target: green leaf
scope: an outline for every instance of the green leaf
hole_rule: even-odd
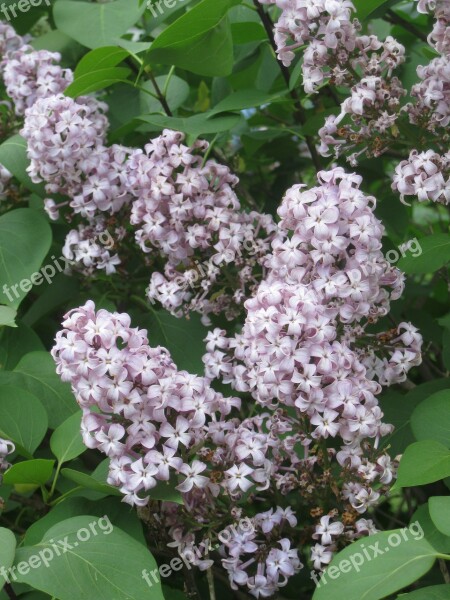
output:
[[[411,425],[415,436],[418,441],[425,440],[434,440],[450,447],[450,390],[443,390],[432,395],[417,406],[411,416]]]
[[[53,433],[50,440],[50,446],[53,453],[61,464],[79,456],[87,449],[83,442],[80,431],[81,425],[81,420],[82,412],[78,411],[61,424]]]
[[[82,472],[67,468],[61,469],[61,474],[67,479],[84,488],[108,495],[122,496],[123,494],[116,488],[105,483],[102,483],[98,481],[92,476]]]
[[[420,539],[412,534],[409,529],[381,532],[353,543],[337,554],[325,571],[313,596],[313,600],[336,600],[336,598],[345,598],[345,600],[380,600],[409,585],[426,573],[432,566],[438,553],[425,539]]]
[[[353,3],[357,11],[357,15],[358,19],[363,20],[367,19],[369,17],[373,18],[376,16],[382,16],[385,11],[392,6],[400,2],[402,0],[353,0]]]
[[[280,94],[275,95],[253,89],[248,89],[244,90],[240,90],[229,95],[214,106],[208,114],[210,115],[232,111],[239,111],[250,108],[259,107],[264,104],[267,104],[280,97]]]
[[[444,266],[450,261],[450,234],[435,234],[418,240],[422,249],[422,254],[414,256],[410,255],[401,258],[397,265],[399,269],[410,275],[432,273]]]
[[[398,596],[398,600],[449,600],[449,586],[445,584],[440,585],[432,586],[429,587],[421,588],[412,592]]]
[[[77,296],[80,286],[79,280],[74,277],[70,277],[60,272],[52,281],[51,285],[46,285],[46,287],[41,289],[41,292],[38,298],[36,298],[22,319],[23,323],[31,327],[45,316],[50,314],[56,309],[67,303]]]
[[[180,492],[175,489],[178,484],[177,478],[175,476],[172,481],[166,482],[158,482],[157,486],[149,491],[149,497],[153,500],[159,500],[163,501],[176,503],[184,506],[184,502]]]
[[[25,461],[15,464],[6,471],[2,483],[11,485],[18,484],[28,484],[43,485],[51,478],[55,461],[43,459],[32,459],[34,460]]]
[[[65,95],[74,98],[83,95],[89,94],[109,87],[117,83],[126,81],[131,73],[130,68],[120,67],[109,67],[107,68],[97,69],[79,76],[75,80],[65,91]]]
[[[26,170],[29,165],[29,161],[27,157],[27,145],[26,140],[17,134],[7,140],[0,145],[0,164],[4,165],[27,189],[42,197],[46,196],[44,184],[37,184],[33,183],[28,175]]]
[[[139,542],[146,545],[145,538],[143,534],[142,523],[138,517],[135,510],[115,497],[102,498],[101,502],[88,500],[81,497],[69,497],[59,503],[44,516],[30,526],[27,531],[23,540],[23,544],[27,546],[37,544],[44,536],[49,529],[62,521],[76,516],[80,516],[88,514],[101,517],[107,514],[113,524],[123,530],[134,538]]]
[[[2,361],[1,368],[9,371],[15,368],[20,361],[27,353],[35,351],[44,351],[45,347],[37,334],[29,327],[20,322],[16,329],[6,329],[0,332],[0,348],[2,355]]]
[[[263,41],[267,40],[267,34],[264,28],[260,23],[254,22],[237,22],[231,24],[231,28],[234,44],[245,44],[256,41]]]
[[[231,7],[239,4],[241,0],[203,0],[165,29],[156,39],[151,46],[149,53],[150,61],[163,64],[174,65],[200,75],[209,76],[225,76],[231,73],[233,65],[233,40],[229,23],[226,14]]]
[[[27,208],[21,208],[8,212],[0,217],[0,281],[2,285],[0,292],[0,303],[17,308],[32,287],[31,277],[35,275],[50,248],[52,237],[51,229],[47,221],[40,212]]]
[[[117,45],[117,41],[129,28],[135,24],[146,8],[145,3],[140,6],[137,0],[117,0],[106,3],[92,3],[69,0],[58,0],[55,4],[53,10],[53,16],[58,29],[83,45],[92,49],[113,45]]]
[[[16,540],[13,532],[8,529],[0,528],[0,566],[5,568],[7,570],[10,568],[14,561],[15,552],[16,548]],[[0,574],[0,591],[6,582]]]
[[[184,118],[170,117],[159,115],[141,115],[138,119],[152,124],[161,129],[168,128],[180,131],[198,137],[204,134],[216,133],[230,130],[235,127],[240,120],[240,116],[237,115],[214,118],[209,118],[209,114],[205,113],[203,114]]]
[[[450,450],[445,446],[438,442],[426,440],[409,445],[400,461],[397,480],[393,488],[416,486],[423,485],[444,479],[446,477],[450,476]]]
[[[433,522],[439,531],[447,536],[450,536],[450,497],[446,496],[436,496],[429,499],[429,510],[431,518]]]
[[[53,429],[57,427],[71,415],[78,410],[78,406],[71,391],[70,384],[62,381],[56,373],[56,367],[51,355],[47,352],[33,352],[25,355],[11,374],[13,381],[20,382],[20,386],[27,389],[39,398],[47,411],[48,416],[49,426]]]
[[[207,334],[207,330],[202,324],[199,315],[191,315],[189,319],[174,317],[164,310],[159,310],[139,318],[139,325],[147,329],[149,342],[152,347],[160,345],[168,349],[174,361],[177,365],[179,369],[184,369],[192,373],[201,374],[204,372],[204,367],[202,357],[205,353],[205,345],[203,341]]]
[[[48,420],[46,412],[38,397],[25,390],[18,387],[8,386],[0,386],[0,431],[3,435],[24,448],[29,455],[32,455],[39,445],[46,433],[48,425]]]
[[[75,80],[82,76],[90,73],[95,70],[104,69],[114,67],[124,60],[129,54],[128,50],[115,46],[107,46],[94,49],[85,54],[76,67],[74,72]]]
[[[32,568],[27,574],[18,576],[18,580],[61,600],[142,600],[147,597],[157,600],[163,600],[161,586],[155,583],[150,591],[142,576],[144,570],[158,569],[154,558],[146,548],[126,533],[116,527],[110,528],[105,526],[106,522],[102,522],[102,529],[98,526],[99,520],[96,516],[80,516],[63,521],[47,531],[42,541],[38,545],[20,548],[16,554],[16,564],[22,561],[27,562],[33,556],[45,551],[48,556],[52,555],[48,568]],[[65,540],[71,548],[65,545],[59,557],[54,550],[55,540]]]
[[[188,83],[182,79],[174,75],[172,75],[166,90],[166,100],[171,111],[174,111],[182,105],[184,101],[188,98],[190,91]],[[159,113],[162,109],[160,101],[141,91],[140,100],[142,113]],[[162,91],[165,87],[167,79],[167,75],[155,77],[157,83]],[[154,93],[154,89],[151,82],[145,82],[142,86],[142,88]]]
[[[8,327],[17,328],[17,324],[16,324],[15,320],[17,313],[15,309],[8,306],[0,306],[0,327],[6,326]]]
[[[450,538],[441,533],[437,528],[431,518],[429,510],[429,502],[420,506],[414,513],[410,520],[410,527],[414,522],[416,528],[418,523],[424,534],[425,539],[440,553],[448,554],[450,551]]]

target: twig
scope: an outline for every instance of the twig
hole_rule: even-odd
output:
[[[168,116],[172,118],[173,114],[168,104],[166,99],[159,86],[151,70],[148,74],[156,93],[158,99],[167,115]]]
[[[450,583],[450,576],[445,560],[441,559],[439,559],[439,566],[444,579],[445,583],[448,584]]]
[[[267,14],[258,0],[253,0],[257,12],[267,33],[270,43],[276,54],[277,48],[273,32],[273,24],[269,15]],[[290,95],[294,102],[295,109],[294,117],[299,124],[303,125],[306,123],[306,116],[299,97],[295,89],[290,91]],[[305,141],[308,147],[312,160],[317,172],[322,169],[321,161],[313,139],[309,136],[305,136]],[[283,65],[280,61],[277,61],[283,77],[288,88],[290,87],[290,73],[288,68]]]
[[[386,12],[385,20],[393,24],[400,26],[422,40],[422,41],[427,42],[427,35],[418,28],[413,24],[404,19],[389,8]]]
[[[188,597],[193,600],[200,600],[200,595],[192,571],[188,568],[184,568],[183,571],[185,578],[185,583],[186,593]]]
[[[210,600],[216,600],[215,586],[214,581],[214,576],[213,572],[211,568],[208,568],[206,573],[207,577],[209,592]]]
[[[18,600],[18,596],[15,593],[11,585],[12,584],[5,584],[4,589],[6,593],[11,600]]]

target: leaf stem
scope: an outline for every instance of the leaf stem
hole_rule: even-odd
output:
[[[162,93],[163,97],[165,98],[167,97],[167,93],[170,82],[175,70],[175,65],[173,65],[170,70],[165,81],[164,86]]]
[[[18,600],[18,596],[15,593],[11,585],[12,584],[5,584],[4,589],[6,593],[11,600]]]

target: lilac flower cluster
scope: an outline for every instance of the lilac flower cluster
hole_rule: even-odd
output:
[[[361,36],[357,38],[357,48],[367,45],[360,58],[351,62],[353,75],[361,74],[361,78],[355,82],[351,90],[351,96],[342,103],[340,115],[329,116],[319,133],[321,141],[320,153],[328,157],[332,152],[337,157],[348,151],[356,150],[346,156],[351,165],[355,166],[361,153],[368,157],[378,157],[395,144],[400,135],[398,121],[406,114],[411,123],[436,135],[436,146],[444,148],[448,145],[448,134],[444,133],[450,121],[450,6],[448,2],[419,2],[418,7],[420,12],[434,11],[436,19],[435,26],[428,38],[430,45],[441,55],[432,59],[428,65],[417,67],[420,82],[411,87],[410,94],[415,100],[402,107],[401,100],[408,93],[397,77],[392,76],[393,71],[405,60],[403,46],[389,36],[383,44],[374,36]]]
[[[448,53],[433,59],[428,65],[417,67],[417,73],[421,81],[412,87],[411,91],[411,95],[416,98],[416,102],[408,107],[408,112],[411,123],[419,125],[433,132],[439,127],[445,132],[450,122],[450,50]]]
[[[64,329],[58,333],[52,353],[57,363],[57,370],[63,380],[70,382],[77,401],[83,410],[83,440],[88,447],[101,449],[111,460],[108,482],[119,487],[130,504],[144,506],[148,501],[148,492],[160,481],[168,481],[172,472],[184,475],[184,481],[176,488],[185,495],[195,489],[209,488],[208,492],[217,495],[217,489],[203,473],[207,468],[207,464],[195,459],[189,465],[189,452],[195,447],[202,447],[209,430],[212,437],[224,436],[223,421],[233,407],[240,407],[240,401],[235,398],[225,398],[210,387],[205,379],[177,369],[165,348],[149,348],[145,330],[130,328],[130,316],[101,310],[96,313],[93,301],[88,301],[85,306],[70,312],[63,323]],[[100,412],[91,412],[94,407]]]
[[[306,448],[329,438],[340,438],[344,444],[336,455],[331,454],[353,479],[343,485],[341,496],[357,514],[362,514],[379,500],[380,494],[372,485],[376,480],[388,484],[393,477],[394,465],[386,455],[376,456],[377,441],[392,429],[381,421],[383,416],[376,398],[382,387],[374,380],[389,384],[404,380],[409,369],[420,362],[421,335],[411,325],[403,323],[394,331],[381,335],[366,333],[367,326],[388,312],[390,299],[398,298],[402,289],[402,277],[399,271],[388,264],[381,252],[382,227],[373,214],[375,199],[366,196],[358,189],[362,179],[356,175],[348,175],[341,168],[318,174],[320,187],[305,191],[298,185],[288,191],[279,210],[284,239],[273,242],[273,253],[267,262],[268,274],[253,298],[246,301],[247,317],[241,333],[230,339],[217,329],[208,336],[208,352],[204,358],[207,376],[212,379],[219,377],[240,392],[249,392],[258,403],[267,409],[276,409],[281,405],[295,409],[304,436],[301,442]],[[371,460],[366,454],[370,438],[374,439]],[[277,487],[289,491],[288,483],[278,480]]]
[[[323,156],[330,156],[332,147],[334,155],[338,157],[344,152],[356,149],[358,150],[347,156],[347,161],[353,166],[357,166],[358,158],[361,154],[376,157],[381,156],[386,150],[391,142],[397,135],[396,122],[400,115],[401,103],[401,98],[407,94],[397,77],[392,77],[388,80],[379,76],[372,75],[363,78],[352,87],[350,96],[342,103],[340,115],[327,117],[324,125],[319,131],[321,142],[319,150]]]
[[[449,54],[450,50],[450,6],[447,0],[418,0],[418,4],[417,8],[418,12],[425,14],[434,13],[435,19],[434,27],[428,38],[429,44],[436,49],[435,50],[441,54]]]
[[[0,163],[0,200],[2,200],[6,197],[9,183],[12,178],[12,174],[2,165]]]
[[[295,56],[294,49],[307,45],[304,53],[303,72],[304,87],[307,93],[313,93],[323,82],[326,76],[338,82],[342,82],[344,76],[343,65],[347,64],[350,53],[354,52],[356,47],[356,32],[359,25],[351,20],[351,16],[354,9],[353,3],[349,0],[259,0],[261,4],[274,4],[282,10],[282,14],[275,25],[274,36],[277,47],[278,58],[286,66],[290,66]]]
[[[212,379],[220,374],[238,390],[250,391],[258,402],[266,406],[273,405],[274,400],[307,412],[317,426],[316,435],[326,437],[339,431],[345,440],[352,441],[360,435],[359,417],[355,423],[354,409],[364,416],[364,436],[377,437],[380,433],[380,415],[373,393],[378,393],[380,386],[366,380],[360,358],[369,357],[380,350],[385,353],[376,366],[376,376],[391,383],[404,380],[409,369],[420,360],[420,336],[416,334],[400,349],[403,342],[401,327],[412,332],[411,326],[402,325],[391,336],[392,347],[366,331],[367,325],[388,313],[390,300],[401,296],[404,276],[384,259],[381,250],[382,225],[373,215],[375,199],[360,192],[361,176],[346,174],[341,168],[330,171],[318,173],[319,187],[304,192],[299,184],[288,191],[278,212],[281,218],[280,227],[284,237],[273,242],[273,253],[267,261],[268,273],[254,297],[245,303],[248,315],[242,332],[230,341],[218,335],[210,339],[213,350],[205,358],[206,372]],[[371,390],[370,394],[348,406],[343,400],[349,386],[354,389]],[[232,352],[237,362],[230,362],[224,350]],[[333,374],[336,368],[345,376],[334,378]],[[332,411],[324,419],[320,414],[326,410]],[[390,368],[394,366],[400,368],[394,376]]]
[[[255,212],[244,213],[233,188],[239,180],[227,168],[209,159],[204,165],[202,152],[208,149],[208,142],[196,141],[191,148],[183,144],[184,135],[180,133],[166,130],[147,145],[144,152],[136,150],[127,162],[129,187],[136,199],[132,204],[130,222],[137,227],[136,240],[144,253],[156,252],[165,260],[164,273],[153,273],[147,295],[151,301],[157,300],[168,310],[178,316],[183,312],[196,311],[205,316],[222,312],[231,320],[239,311],[239,306],[257,284],[262,261],[268,252],[276,227],[272,217]],[[228,282],[222,272],[227,269]],[[229,277],[234,280],[230,287]]]
[[[355,74],[362,73],[361,78],[381,77],[384,72],[389,80],[394,69],[404,61],[404,47],[390,36],[383,43],[374,35],[358,35],[361,27],[357,19],[352,19],[352,13],[356,11],[353,3],[349,0],[258,0],[263,4],[275,4],[283,11],[275,26],[274,35],[278,50],[278,57],[285,66],[289,66],[294,58],[294,50],[305,45],[302,68],[303,76],[303,83],[306,93],[314,93],[327,79],[332,84],[349,86],[360,81],[355,81]],[[361,89],[355,88],[352,92],[354,96],[353,102],[358,103],[364,96],[365,83]],[[383,88],[400,87],[397,80],[390,84],[388,80],[381,83]]]
[[[251,527],[239,527],[230,529],[230,535],[223,535],[218,537],[224,542],[220,553],[226,557],[222,559],[222,565],[228,573],[232,590],[237,590],[244,585],[250,594],[257,598],[265,598],[273,596],[281,588],[287,585],[289,578],[299,572],[303,566],[299,559],[297,549],[292,547],[292,542],[288,537],[292,530],[297,524],[297,520],[291,508],[283,509],[279,507],[257,515],[250,521]],[[286,537],[280,537],[282,530]]]
[[[417,198],[419,202],[430,201],[441,203],[446,205],[450,203],[450,151],[442,156],[432,150],[419,153],[413,149],[408,159],[403,161],[396,167],[393,179],[392,188],[400,193],[401,200],[405,203],[405,196],[413,196]]]
[[[6,88],[7,94],[14,102],[16,114],[23,115],[26,109],[32,106],[38,98],[43,98],[63,92],[73,80],[73,75],[70,69],[62,69],[58,64],[61,58],[59,53],[42,50],[35,50],[30,46],[25,44],[18,49],[9,53],[0,65],[0,69]]]
[[[1,473],[7,470],[11,466],[9,462],[7,461],[6,457],[11,454],[15,451],[15,445],[11,441],[0,438],[0,481],[1,479]]]
[[[45,205],[51,219],[59,219],[61,208],[70,207],[69,221],[77,214],[86,220],[68,234],[63,251],[65,257],[78,263],[77,269],[86,275],[91,275],[97,270],[104,270],[107,274],[114,273],[120,261],[118,255],[94,242],[96,235],[107,230],[106,216],[118,213],[129,201],[130,197],[127,191],[127,174],[125,165],[128,154],[127,148],[116,145],[109,147],[104,146],[108,122],[104,114],[108,106],[92,98],[82,97],[76,100],[57,94],[36,101],[26,113],[22,134],[26,140],[30,165],[27,172],[35,183],[45,181],[48,194],[66,194],[71,200],[57,204],[51,199],[47,199]],[[124,236],[123,226],[112,226],[109,232],[113,239],[120,241]]]

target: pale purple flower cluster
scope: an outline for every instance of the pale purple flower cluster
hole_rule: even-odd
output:
[[[11,179],[12,179],[12,175],[4,166],[0,164],[0,200],[4,199],[6,196],[7,189]]]
[[[365,370],[358,357],[361,339],[366,340],[367,352],[371,351],[372,341],[378,353],[380,344],[366,330],[368,324],[387,314],[391,299],[399,298],[403,289],[403,275],[384,259],[381,249],[382,226],[373,213],[376,199],[364,195],[360,189],[361,177],[347,174],[340,168],[318,174],[320,186],[306,192],[300,184],[288,191],[278,212],[285,238],[274,240],[272,256],[267,260],[268,274],[252,299],[246,301],[247,317],[242,334],[228,341],[222,337],[212,341],[210,346],[215,348],[205,358],[208,377],[216,377],[220,374],[242,391],[250,390],[261,405],[271,405],[274,400],[309,412],[323,434],[322,419],[314,413],[345,406],[337,399],[346,394],[340,387],[352,386],[378,393],[379,386],[365,380]],[[350,410],[346,419],[347,410],[334,414],[333,422],[326,426],[350,441],[358,437],[359,429]],[[366,399],[368,414],[374,407],[370,438],[379,435],[380,417],[374,396],[369,394]],[[420,360],[420,352],[406,345],[413,354],[398,379],[403,380],[407,369]],[[237,363],[231,364],[223,352],[232,349]],[[336,368],[341,372],[346,372],[346,382],[332,376]],[[376,372],[385,381],[384,369],[389,361]],[[390,358],[398,350],[387,351]],[[311,396],[318,396],[313,403]]]
[[[7,470],[11,465],[7,460],[7,456],[11,454],[15,451],[15,445],[11,441],[0,438],[0,484],[1,482],[1,473]]]
[[[17,50],[26,43],[24,38],[18,35],[15,31],[13,27],[6,23],[0,21],[0,59],[4,59],[9,53]]]
[[[30,45],[23,45],[18,49],[8,53],[6,58],[0,64],[0,69],[6,88],[7,94],[14,102],[16,114],[23,115],[26,109],[34,105],[37,99],[49,97],[63,92],[73,80],[73,75],[71,69],[63,69],[59,65],[61,58],[60,53],[43,50],[34,50]]]
[[[82,98],[75,100],[59,94],[38,100],[26,113],[21,135],[26,139],[29,162],[28,173],[35,183],[45,182],[47,192],[51,194],[58,193],[66,194],[72,198],[74,212],[78,212],[84,215],[95,212],[97,205],[92,189],[86,190],[83,195],[83,186],[87,174],[98,165],[106,167],[109,157],[104,155],[105,149],[104,144],[108,123],[104,113],[108,107],[92,98]],[[81,199],[75,200],[81,194]]]
[[[294,58],[294,50],[305,45],[302,68],[303,76],[303,83],[306,93],[313,93],[328,79],[332,84],[349,86],[355,83],[355,73],[361,74],[361,78],[381,77],[383,73],[388,81],[391,77],[392,71],[404,61],[405,48],[390,36],[383,43],[374,35],[359,35],[360,25],[357,19],[350,18],[356,9],[350,0],[259,0],[262,4],[273,3],[283,10],[281,16],[275,27],[274,34],[278,49],[278,58],[288,67]],[[382,86],[386,88],[398,86],[398,82],[383,81]],[[356,89],[352,93],[357,97],[365,92]]]
[[[223,419],[241,402],[236,398],[225,398],[210,387],[205,379],[177,369],[166,349],[149,347],[145,330],[131,328],[128,314],[110,313],[104,310],[96,312],[93,301],[88,301],[85,306],[69,311],[63,324],[64,329],[58,333],[52,354],[57,364],[57,371],[63,380],[70,382],[77,401],[83,410],[82,430],[85,444],[91,448],[98,448],[110,458],[109,483],[119,487],[130,504],[144,506],[149,500],[148,492],[160,481],[169,481],[171,473],[185,476],[177,489],[185,495],[197,490],[217,496],[219,489],[204,472],[208,465],[195,458],[190,463],[189,456],[192,449],[201,447],[209,436],[219,442],[223,440],[228,425]],[[232,493],[236,489],[232,484],[237,477],[230,472],[224,487]],[[238,490],[244,489],[243,480],[239,478]],[[221,455],[218,449],[217,462],[222,463]],[[234,423],[230,420],[228,428],[234,429]]]
[[[108,106],[92,98],[84,97],[73,100],[60,94],[37,100],[26,113],[22,134],[27,141],[28,155],[31,161],[27,171],[34,182],[45,181],[47,193],[59,193],[68,195],[71,200],[57,205],[51,198],[46,200],[45,207],[51,219],[59,219],[61,207],[71,207],[67,220],[72,221],[74,215],[78,215],[87,220],[68,234],[63,250],[64,257],[75,262],[74,268],[86,275],[91,275],[97,270],[103,270],[108,274],[115,272],[115,267],[121,262],[119,256],[95,242],[94,237],[106,230],[118,242],[124,237],[122,227],[114,227],[109,231],[105,216],[115,214],[129,204],[130,196],[127,192],[127,176],[126,161],[130,151],[126,148],[116,145],[109,147],[104,145],[108,123],[104,113]]]
[[[396,330],[383,335],[374,335],[366,331],[369,324],[388,313],[390,301],[401,294],[403,283],[402,275],[384,259],[381,250],[382,226],[373,213],[375,199],[364,195],[360,190],[361,178],[338,169],[318,174],[319,186],[308,191],[299,185],[288,191],[279,210],[284,238],[273,242],[273,255],[267,260],[268,274],[253,297],[245,302],[247,316],[241,333],[230,339],[218,328],[207,337],[207,353],[204,358],[207,376],[213,379],[219,377],[241,392],[249,392],[260,405],[274,410],[280,405],[294,408],[304,433],[301,442],[305,448],[328,438],[340,438],[344,444],[335,458],[353,474],[353,480],[346,483],[341,496],[359,514],[376,504],[381,495],[372,485],[375,479],[386,485],[393,477],[394,466],[385,455],[368,457],[369,438],[376,449],[380,437],[391,431],[391,426],[384,424],[376,396],[382,388],[375,378],[384,383],[403,381],[411,367],[420,363],[421,336],[409,324],[401,324]],[[278,479],[277,487],[290,492],[288,484]]]
[[[430,45],[436,49],[441,54],[449,54],[450,50],[450,3],[446,0],[418,0],[418,4],[417,8],[418,12],[425,14],[433,12],[436,19],[433,30],[429,36],[428,40]]]
[[[145,146],[145,152],[135,150],[127,163],[129,188],[136,198],[131,207],[131,223],[137,227],[136,241],[144,253],[156,253],[165,260],[164,273],[153,273],[148,291],[149,300],[158,301],[175,316],[193,310],[205,315],[223,312],[232,319],[239,311],[239,306],[256,286],[262,260],[268,252],[276,227],[272,217],[255,212],[245,214],[233,189],[238,180],[227,168],[211,160],[204,164],[202,153],[208,149],[208,142],[198,141],[190,147],[183,144],[184,134],[167,130]],[[224,267],[228,278],[233,277],[233,285],[223,278]]]
[[[416,102],[407,107],[410,120],[412,123],[420,125],[434,132],[437,128],[441,128],[445,131],[450,122],[450,51],[448,53],[435,58],[427,65],[418,67],[417,72],[421,81],[412,87],[411,91],[411,95],[416,98]]]
[[[116,268],[121,262],[119,255],[111,253],[112,247],[105,245],[102,240],[106,231],[111,236],[104,219],[99,217],[89,225],[79,225],[77,229],[72,229],[66,237],[62,252],[64,257],[69,261],[73,262],[77,270],[87,276],[92,276],[96,270],[104,270],[106,274],[111,274],[116,272]],[[121,227],[114,227],[113,234],[108,240],[114,241],[114,245],[119,243],[126,235],[126,231]]]
[[[282,10],[282,14],[275,25],[274,36],[277,47],[278,58],[286,66],[290,66],[295,56],[294,51],[301,46],[307,46],[304,53],[303,72],[303,80],[306,93],[312,93],[321,85],[327,76],[338,81],[342,79],[344,66],[348,61],[349,55],[355,51],[356,45],[356,33],[359,27],[358,23],[351,20],[352,13],[355,9],[353,3],[349,0],[258,0],[263,4],[274,4]]]
[[[253,519],[249,520],[251,527],[238,526],[225,531],[226,535],[222,534],[218,537],[223,543],[220,552],[224,557],[221,562],[228,574],[232,590],[244,587],[253,596],[257,598],[267,598],[273,596],[281,588],[287,585],[289,578],[299,572],[303,566],[299,559],[297,549],[292,546],[292,542],[289,536],[297,524],[297,520],[291,508],[284,509],[279,507],[266,512],[257,514]],[[281,533],[285,536],[280,538]]]
[[[327,117],[324,125],[319,131],[321,142],[319,151],[324,156],[329,156],[333,151],[335,156],[339,157],[342,153],[357,148],[356,152],[346,157],[351,166],[356,166],[358,157],[363,153],[369,156],[378,157],[386,151],[392,138],[391,132],[395,131],[394,127],[399,116],[401,107],[401,98],[407,94],[397,77],[388,78],[372,75],[363,78],[352,87],[350,96],[342,103],[340,115],[335,116],[331,115]]]
[[[444,204],[450,204],[450,153],[447,153],[442,156],[432,150],[420,153],[413,149],[408,159],[403,161],[396,167],[393,181],[392,188],[400,193],[401,200],[405,203],[405,196],[415,196],[420,202],[429,201],[438,202]]]

